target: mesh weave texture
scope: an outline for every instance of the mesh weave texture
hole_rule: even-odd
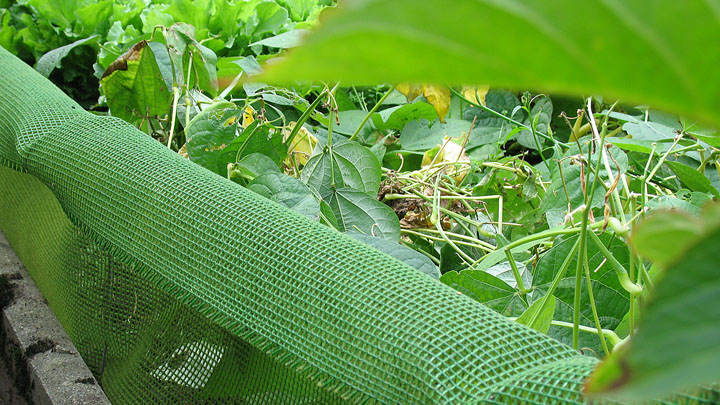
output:
[[[40,75],[0,47],[0,159],[8,168],[0,167],[0,225],[113,403],[338,403],[343,401],[390,403],[584,403],[579,387],[597,362],[554,340],[509,320],[482,305],[378,251],[263,198],[184,159],[121,120],[87,113]],[[675,399],[711,403],[719,398],[716,390],[708,389]]]

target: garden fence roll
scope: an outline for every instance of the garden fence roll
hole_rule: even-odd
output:
[[[584,403],[581,385],[597,362],[544,335],[509,320],[443,284],[366,245],[289,210],[184,159],[122,120],[88,113],[30,67],[0,47],[0,229],[6,235],[112,403],[206,403],[293,404],[358,402],[385,403]],[[717,401],[719,392],[705,388],[673,399],[700,403]]]

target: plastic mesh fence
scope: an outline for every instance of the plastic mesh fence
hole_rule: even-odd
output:
[[[121,120],[88,114],[32,69],[0,47],[0,161],[8,167],[0,167],[0,226],[113,403],[337,403],[341,402],[420,403],[583,403],[579,387],[597,362],[548,337],[509,321],[482,305],[382,253],[267,200],[184,159]],[[706,389],[674,399],[710,404],[719,398],[717,390]]]

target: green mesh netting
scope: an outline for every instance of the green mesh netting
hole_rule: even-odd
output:
[[[121,120],[89,114],[32,69],[0,47],[0,163],[0,226],[113,403],[336,403],[344,401],[390,403],[583,403],[580,387],[597,362],[554,340],[510,321],[482,305],[382,253],[267,200],[184,159]],[[684,402],[711,403],[720,397],[717,390],[708,388],[673,398]]]

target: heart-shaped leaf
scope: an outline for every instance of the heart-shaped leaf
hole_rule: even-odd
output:
[[[365,193],[349,188],[331,189],[329,196],[325,200],[331,208],[337,220],[339,230],[345,232],[358,232],[398,242],[400,237],[400,225],[396,214],[391,208]]]
[[[325,146],[320,153],[312,156],[303,169],[301,180],[316,190],[328,202],[330,196],[334,193],[334,189],[339,189],[345,187],[358,190],[374,197],[377,193],[380,185],[381,168],[377,157],[368,149],[353,141],[342,140],[333,144],[332,148]]]

